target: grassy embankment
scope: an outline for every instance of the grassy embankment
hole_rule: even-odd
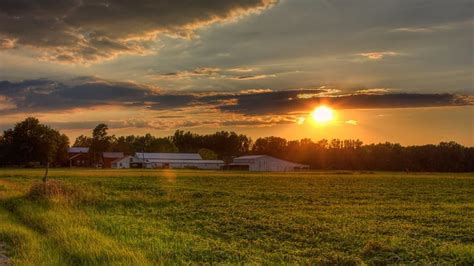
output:
[[[48,200],[33,200],[25,196],[33,182],[40,180],[42,170],[0,170],[0,240],[7,244],[12,261],[16,265],[141,264],[192,262],[279,264],[288,262],[301,263],[358,264],[363,263],[441,263],[474,265],[474,174],[415,174],[393,173],[359,174],[335,173],[255,173],[155,170],[51,170],[51,178],[61,180],[79,193],[73,197],[54,197]]]

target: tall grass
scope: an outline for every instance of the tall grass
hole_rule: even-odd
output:
[[[190,171],[55,169],[50,174],[55,183],[53,193],[44,193],[44,188],[35,188],[42,172],[33,170],[0,170],[0,240],[6,242],[14,265],[142,265],[187,263],[310,264],[388,264],[392,263],[449,264],[472,265],[474,250],[474,176],[470,174],[426,174],[326,172],[308,173],[255,173]],[[39,192],[47,197],[31,197]]]

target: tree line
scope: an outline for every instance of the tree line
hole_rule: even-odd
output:
[[[437,144],[406,146],[393,143],[364,144],[359,140],[343,140],[335,139],[314,141],[310,139],[293,140],[289,141],[283,138],[274,136],[259,138],[254,141],[248,136],[232,132],[222,131],[211,134],[198,134],[177,130],[172,136],[164,137],[156,137],[149,134],[141,136],[136,135],[122,136],[109,135],[107,124],[99,124],[92,131],[90,136],[80,135],[71,146],[80,147],[89,147],[92,160],[97,161],[100,153],[108,151],[123,152],[127,155],[132,155],[136,152],[199,152],[204,159],[222,159],[230,163],[233,157],[248,154],[264,154],[291,161],[309,165],[314,169],[406,171],[459,172],[474,172],[474,147],[466,147],[455,142],[442,142]],[[67,166],[69,141],[68,137],[58,131],[40,123],[37,118],[28,118],[5,131],[0,137],[0,166],[43,166],[47,164],[54,166]]]

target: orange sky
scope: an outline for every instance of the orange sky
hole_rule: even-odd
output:
[[[318,139],[325,138],[360,139],[367,143],[390,141],[407,145],[433,143],[453,140],[465,145],[473,145],[474,89],[472,0],[431,1],[401,1],[249,0],[201,1],[153,1],[144,6],[132,1],[111,1],[104,5],[89,1],[51,1],[46,5],[25,1],[0,2],[0,124],[0,129],[7,129],[28,116],[34,116],[69,135],[72,141],[78,134],[88,134],[97,123],[107,123],[112,134],[122,135],[151,133],[158,136],[170,135],[177,129],[206,133],[225,130],[248,134],[254,139],[271,135],[294,139],[307,138]],[[330,124],[319,126],[300,122],[316,107],[322,104],[331,105],[336,111],[337,119]]]
[[[246,134],[255,139],[262,136],[278,136],[290,139],[310,138],[316,140],[324,138],[361,139],[366,143],[383,142],[387,141],[399,143],[406,145],[436,143],[443,141],[455,141],[468,146],[474,145],[474,130],[472,118],[474,106],[462,107],[411,108],[397,109],[334,110],[336,116],[334,121],[323,125],[314,123],[309,114],[296,116],[307,119],[302,125],[297,121],[280,124],[271,124],[252,126],[229,126],[214,124],[183,126],[176,127],[163,121],[163,126],[157,125],[156,128],[127,126],[114,127],[111,123],[111,134],[122,135],[150,133],[159,136],[167,136],[173,134],[177,128],[203,134],[210,133],[220,130],[228,130]],[[69,136],[72,142],[79,134],[90,135],[98,116],[104,120],[119,121],[140,117],[144,120],[149,114],[139,111],[134,112],[112,108],[108,110],[77,110],[73,112],[67,112],[60,114],[41,114],[36,116],[44,123],[52,123],[52,126],[58,128]],[[223,114],[210,112],[205,118],[195,117],[191,114],[187,114],[187,121],[198,120],[222,120]],[[61,129],[64,125],[57,123],[63,121],[67,126],[69,121],[93,121],[88,129],[81,123],[77,128]],[[8,117],[14,121],[21,120],[24,114]],[[229,120],[235,119],[234,115],[226,115]],[[277,121],[277,116],[268,119]]]

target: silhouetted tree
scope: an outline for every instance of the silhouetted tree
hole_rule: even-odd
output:
[[[6,130],[0,140],[0,149],[4,155],[0,156],[4,160],[2,164],[10,164],[27,166],[36,163],[45,166],[45,174],[42,181],[47,179],[50,164],[56,165],[61,165],[67,158],[67,150],[69,143],[67,136],[59,133],[59,131],[52,129],[48,126],[41,124],[38,119],[30,117],[15,125],[13,129]]]
[[[77,137],[73,145],[75,147],[91,147],[92,143],[92,138],[82,135],[81,135]]]
[[[178,130],[170,137],[159,138],[148,134],[141,136],[134,135],[117,137],[108,135],[108,126],[100,123],[92,132],[92,137],[82,135],[76,138],[74,146],[90,147],[91,152],[95,154],[106,151],[120,151],[130,155],[140,151],[151,152],[199,152],[203,158],[210,159],[219,158],[229,162],[232,157],[247,154],[265,154],[292,161],[307,164],[316,169],[378,170],[391,171],[405,171],[474,172],[474,147],[466,147],[454,142],[442,142],[437,145],[403,146],[396,143],[382,143],[365,145],[359,140],[344,140],[338,139],[314,141],[310,139],[293,140],[289,141],[283,138],[273,136],[257,139],[254,144],[249,137],[234,132],[220,131],[213,134],[201,135]],[[23,165],[38,164],[46,166],[51,163],[56,166],[64,164],[67,160],[68,138],[57,131],[40,124],[36,118],[28,118],[11,129],[6,130],[0,138],[0,165]]]
[[[250,138],[244,135],[233,132],[221,131],[213,134],[203,135],[194,134],[190,132],[185,132],[178,129],[172,137],[172,141],[179,150],[181,152],[196,152],[203,148],[205,148],[214,151],[218,156],[218,158],[227,159],[232,156],[236,156],[248,153],[250,150],[252,140]]]
[[[214,160],[218,158],[218,155],[213,151],[209,149],[203,148],[199,150],[198,153],[202,158],[202,159],[207,160]]]
[[[98,162],[98,158],[102,152],[108,151],[111,146],[113,137],[109,136],[107,130],[108,132],[108,126],[105,124],[99,124],[93,129],[92,134],[92,139],[90,148],[90,152],[93,156],[93,160],[96,164]]]

